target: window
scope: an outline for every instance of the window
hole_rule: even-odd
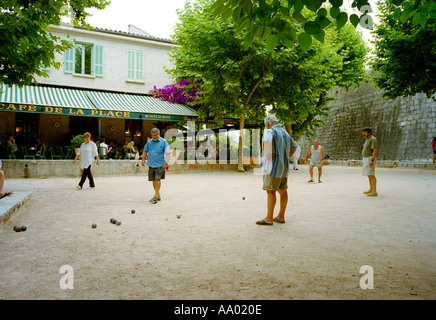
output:
[[[127,81],[138,82],[144,82],[144,56],[142,51],[127,50],[127,55],[128,64],[127,77]]]
[[[86,43],[76,43],[74,48],[70,49],[65,52],[64,59],[64,72],[77,75],[94,76],[99,77],[103,77],[103,46]]]
[[[93,46],[89,44],[76,44],[75,49],[75,64],[74,73],[77,74],[88,75],[92,75],[92,50]]]

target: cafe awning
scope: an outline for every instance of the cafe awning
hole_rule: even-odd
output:
[[[35,85],[19,87],[0,84],[0,111],[25,112],[78,116],[152,120],[167,121],[183,121],[192,120],[197,117],[193,109],[185,105],[172,103],[147,95],[70,88],[41,85]]]

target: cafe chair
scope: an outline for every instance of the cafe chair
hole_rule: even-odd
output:
[[[28,151],[26,146],[21,146],[21,149],[23,154],[23,158],[26,159],[35,159],[35,156],[31,155],[28,154]]]

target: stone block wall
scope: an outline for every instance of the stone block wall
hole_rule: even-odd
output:
[[[429,162],[432,158],[431,142],[436,133],[436,100],[428,99],[423,93],[412,97],[403,97],[392,100],[382,98],[383,91],[375,87],[370,82],[365,82],[358,86],[353,87],[348,90],[340,89],[330,91],[328,95],[335,99],[329,103],[330,109],[329,116],[319,118],[326,123],[322,127],[317,129],[313,138],[301,137],[298,141],[302,150],[302,158],[304,158],[313,140],[317,138],[331,159],[338,160],[360,159],[362,146],[365,140],[362,136],[362,128],[371,127],[374,135],[379,141],[379,160],[390,160],[424,162]]]

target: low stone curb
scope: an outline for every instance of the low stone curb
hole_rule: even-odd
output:
[[[8,221],[13,215],[22,205],[29,200],[31,196],[31,191],[27,192],[15,192],[12,194],[1,199],[0,200],[0,226]]]

